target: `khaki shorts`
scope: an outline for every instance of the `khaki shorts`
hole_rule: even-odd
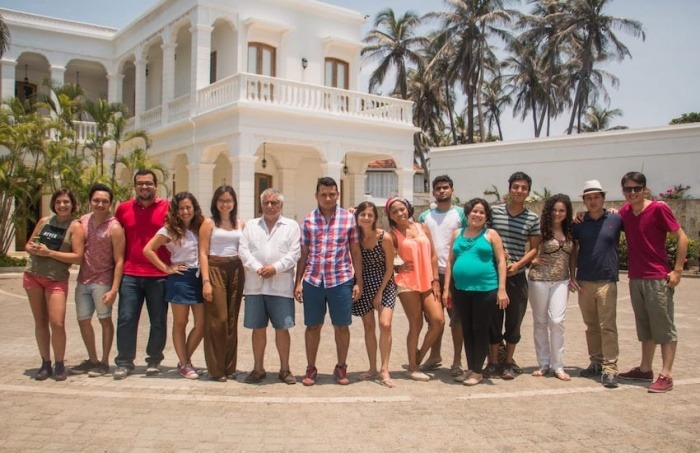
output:
[[[657,344],[665,344],[677,341],[677,336],[674,321],[674,306],[673,299],[674,289],[668,287],[665,279],[654,280],[642,279],[631,279],[629,285],[631,301],[634,312],[638,339],[642,341],[652,340]]]

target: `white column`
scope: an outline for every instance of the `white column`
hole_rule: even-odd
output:
[[[141,114],[145,112],[146,100],[146,79],[145,70],[146,72],[147,59],[139,59],[135,61],[135,110],[134,114],[135,118],[135,124],[138,129],[141,125]]]
[[[124,75],[119,73],[115,74],[107,74],[108,84],[108,102],[113,103],[122,102],[123,83]]]
[[[65,73],[66,69],[65,66],[51,65],[50,70],[50,76],[53,83],[58,86],[61,86],[65,84]]]
[[[323,175],[330,177],[334,179],[338,185],[340,190],[340,183],[341,179],[342,171],[344,164],[343,162],[328,162],[323,165]]]
[[[415,171],[411,169],[396,169],[395,171],[398,177],[398,195],[407,199],[413,203],[413,176]]]
[[[209,85],[210,65],[211,41],[211,34],[213,27],[202,24],[197,24],[189,29],[192,34],[191,43],[191,49],[192,53],[191,58],[191,94],[194,100],[197,91]]]
[[[237,66],[236,73],[245,72],[251,72],[248,69],[248,31],[249,27],[239,23],[238,30],[238,46],[237,53],[238,51]],[[286,206],[286,199],[285,204]]]
[[[175,43],[164,43],[161,47],[163,50],[163,72],[162,103],[162,120],[163,124],[167,124],[169,121],[169,103],[173,100],[174,96],[175,61],[175,51],[177,44]]]
[[[346,180],[349,186],[346,190],[350,196],[348,199],[351,207],[355,207],[356,206],[365,199],[365,185],[366,175],[363,173],[348,173]]]
[[[296,205],[295,201],[296,197],[295,177],[298,170],[293,168],[280,168],[281,184],[272,184],[283,193],[284,199],[283,215],[298,220],[296,213]]]
[[[17,62],[13,60],[3,59],[0,62],[0,100],[3,101],[15,96],[15,74]]]
[[[204,212],[206,212],[206,208],[209,204],[213,195],[213,173],[215,164],[201,163],[193,165],[188,165],[187,167],[189,179],[189,191],[195,195],[201,206],[204,206]]]
[[[255,217],[255,165],[257,161],[257,156],[230,156],[230,161],[232,165],[231,184],[236,192],[238,197],[239,207],[238,214],[240,219],[248,220]],[[285,205],[286,203],[286,194],[285,196]]]

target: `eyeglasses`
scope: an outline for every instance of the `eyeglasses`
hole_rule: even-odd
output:
[[[623,186],[622,189],[624,193],[637,193],[641,192],[644,188],[644,186]]]

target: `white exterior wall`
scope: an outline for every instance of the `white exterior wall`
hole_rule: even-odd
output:
[[[455,193],[463,202],[474,197],[482,197],[484,191],[495,185],[502,196],[508,193],[508,177],[516,171],[523,171],[533,178],[532,191],[543,193],[544,186],[553,193],[564,193],[577,198],[586,180],[598,179],[607,191],[607,200],[623,200],[620,185],[621,176],[630,171],[639,171],[645,174],[650,190],[656,195],[670,187],[679,184],[692,186],[687,194],[694,198],[700,197],[700,124],[690,124],[646,129],[635,129],[518,141],[456,146],[431,149],[430,154],[431,177],[446,173],[454,179]]]

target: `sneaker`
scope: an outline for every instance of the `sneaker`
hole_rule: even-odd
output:
[[[618,374],[618,377],[623,379],[645,381],[653,381],[653,371],[649,370],[650,371],[642,371],[639,367],[635,367],[627,372]]]
[[[75,366],[70,369],[70,373],[78,375],[79,374],[85,374],[99,366],[100,362],[95,363],[88,359],[81,361],[81,363]]]
[[[591,378],[601,376],[603,373],[601,365],[596,363],[591,362],[587,368],[580,371],[580,376],[586,378]]]
[[[100,363],[97,365],[87,373],[89,377],[98,377],[103,376],[108,373],[109,373],[109,365],[105,363]]]
[[[490,363],[489,363],[485,369],[484,370],[483,374],[485,378],[497,378],[501,377],[501,373],[500,373],[498,365]]]
[[[648,393],[664,393],[669,391],[673,389],[673,381],[671,377],[663,376],[665,375],[660,374],[657,379],[652,385],[648,387]]]
[[[67,379],[65,365],[63,361],[56,361],[54,367],[54,379],[57,381],[63,381]]]
[[[189,364],[182,365],[178,362],[177,367],[180,373],[184,378],[188,379],[195,380],[199,378],[199,376],[195,370],[191,363]]]
[[[146,370],[146,376],[156,376],[161,374],[160,366],[160,362],[148,362]],[[179,368],[179,363],[178,366]]]
[[[317,377],[317,368],[314,366],[308,366],[306,370],[306,372],[305,376],[302,381],[303,386],[312,386],[315,384]]]
[[[347,365],[343,364],[344,365],[337,364],[334,370],[333,374],[336,379],[336,383],[340,385],[349,385],[350,381],[347,376]]]
[[[257,384],[263,381],[266,377],[266,373],[264,369],[261,371],[257,371],[255,370],[251,371],[245,379],[244,382],[248,384]]]
[[[52,365],[50,360],[43,360],[40,368],[34,376],[34,379],[38,381],[44,381],[53,374]]]
[[[512,380],[516,378],[515,372],[511,364],[507,363],[504,363],[501,372],[501,378],[504,380]]]
[[[415,381],[420,381],[425,382],[430,380],[430,377],[426,374],[420,371],[408,371],[407,373],[407,377]]]
[[[459,364],[453,364],[450,370],[450,374],[454,377],[458,377],[464,374],[464,372],[461,367],[461,364],[457,363]]]
[[[283,382],[288,385],[291,385],[296,384],[296,379],[294,375],[292,374],[290,370],[280,370],[279,374],[278,375],[279,380]]]
[[[618,386],[617,377],[615,374],[611,373],[604,373],[601,378],[601,382],[605,388],[617,388]]]
[[[127,376],[131,374],[131,369],[125,366],[117,366],[117,367],[113,373],[113,379],[116,380],[122,380],[126,378]]]

